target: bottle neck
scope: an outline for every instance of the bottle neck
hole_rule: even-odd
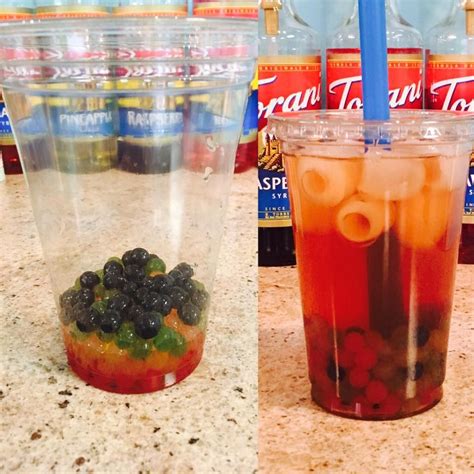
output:
[[[387,22],[391,22],[406,23],[402,18],[399,12],[398,4],[398,0],[385,0],[385,8],[386,12]],[[354,0],[354,7],[353,14],[351,20],[358,19],[358,9],[359,11],[358,4],[359,4],[358,0]]]
[[[261,4],[260,7],[263,11],[265,26],[265,34],[273,36],[277,35],[280,30],[280,20],[288,17],[297,18],[293,2],[293,0],[261,0]]]
[[[462,6],[463,9],[465,13],[466,21],[466,32],[468,36],[474,36],[474,0],[462,0],[463,5]]]

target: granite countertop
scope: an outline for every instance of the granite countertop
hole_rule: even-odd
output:
[[[145,395],[119,395],[101,391],[85,384],[68,369],[48,277],[42,255],[24,180],[22,176],[8,176],[6,182],[0,183],[0,239],[2,250],[0,273],[0,402],[1,410],[0,471],[21,473],[68,472],[100,473],[193,472],[203,473],[218,472],[252,473],[257,467],[257,324],[255,316],[257,301],[256,265],[257,231],[255,223],[256,171],[235,176],[217,275],[204,355],[201,364],[191,376],[179,384],[163,391]]]
[[[472,310],[473,306],[474,266],[459,266],[449,347],[447,378],[444,387],[444,398],[436,407],[418,416],[390,422],[367,422],[345,419],[328,414],[311,402],[309,381],[307,375],[305,346],[296,268],[260,269],[259,284],[259,472],[271,474],[305,472],[352,473],[360,472],[459,473],[474,472],[474,408],[473,375],[474,359]]]

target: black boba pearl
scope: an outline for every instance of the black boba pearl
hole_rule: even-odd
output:
[[[191,294],[194,292],[195,288],[194,284],[190,278],[185,278],[181,280],[179,286],[184,289],[187,293]]]
[[[146,276],[145,271],[143,268],[137,265],[133,264],[125,266],[125,275],[129,281],[139,282],[143,280]]]
[[[336,364],[333,358],[331,358],[328,363],[326,370],[326,373],[330,380],[334,381],[335,383],[338,379],[340,381],[344,380],[346,373],[345,369],[339,366],[339,368]]]
[[[179,284],[179,283],[184,277],[180,271],[176,269],[172,269],[168,274],[168,276],[176,283],[174,284]]]
[[[147,297],[150,291],[146,288],[142,287],[136,290],[134,297],[137,302],[138,302],[141,306]]]
[[[100,283],[100,279],[98,275],[94,272],[90,271],[86,271],[81,275],[79,279],[81,287],[83,288],[87,288],[91,289],[95,286]]]
[[[79,294],[76,290],[72,289],[69,289],[60,296],[60,306],[64,308],[72,307],[78,302],[78,298]]]
[[[119,328],[122,322],[122,317],[118,311],[114,310],[107,309],[104,313],[100,318],[100,329],[105,333],[112,333],[116,332]]]
[[[106,273],[103,278],[103,282],[104,286],[108,289],[118,289],[123,287],[126,282],[126,280],[121,274],[115,273]]]
[[[127,315],[127,319],[133,321],[139,317],[141,315],[145,313],[145,311],[142,306],[137,305],[133,305],[129,307]]]
[[[131,297],[134,296],[134,295],[138,288],[138,285],[134,282],[126,281],[123,286],[121,290],[123,293]]]
[[[185,303],[189,300],[189,295],[181,288],[177,286],[175,286],[171,288],[169,295],[172,301],[172,304],[174,308],[178,309],[182,307],[184,303]]]
[[[167,316],[171,311],[173,306],[171,297],[167,295],[160,295],[160,307],[159,311],[163,316]]]
[[[407,377],[409,380],[416,381],[420,379],[423,376],[424,372],[424,365],[420,362],[416,362],[415,366],[408,367],[407,370]]]
[[[122,257],[122,261],[124,266],[132,264],[132,250],[129,250],[125,252]]]
[[[76,322],[78,328],[81,332],[85,332],[87,333],[91,332],[95,330],[99,327],[100,323],[100,315],[98,311],[91,307],[81,314],[80,318]]]
[[[72,316],[73,320],[82,320],[80,319],[84,317],[84,315],[87,311],[89,306],[82,302],[83,301],[78,301],[74,306],[72,309]]]
[[[78,293],[78,302],[82,302],[85,306],[89,306],[95,301],[95,297],[94,293],[91,289],[87,288],[82,288]]]
[[[118,311],[122,315],[126,313],[131,301],[129,296],[128,296],[124,294],[119,294],[109,299],[107,305],[107,309],[112,310]]]
[[[152,277],[146,276],[141,283],[141,286],[148,289],[149,290],[153,290],[154,288],[154,281],[153,277]]]
[[[139,316],[134,320],[135,330],[138,336],[144,339],[148,339],[152,338],[156,336],[160,330],[162,322],[162,317],[160,313],[154,312],[147,312]]]
[[[192,294],[191,299],[192,303],[194,304],[202,310],[203,309],[207,306],[208,300],[208,295],[206,291],[202,290],[197,290]]]
[[[183,262],[179,264],[174,268],[177,270],[181,273],[184,278],[190,278],[194,275],[194,271],[192,267],[188,264],[184,262]]]
[[[134,248],[136,249],[132,250],[131,257],[132,263],[133,263],[140,266],[145,266],[147,263],[150,257],[148,251],[142,248]]]
[[[174,280],[170,277],[167,275],[158,275],[154,277],[153,276],[154,285],[153,287],[154,291],[161,293],[166,293],[170,291],[174,284]]]
[[[143,306],[145,310],[152,311],[160,311],[161,307],[161,299],[159,294],[155,292],[152,291],[147,294],[142,303]]]
[[[418,328],[416,335],[416,339],[417,347],[423,347],[428,341],[430,336],[430,332],[429,329],[424,326],[422,326]]]
[[[121,275],[123,272],[123,266],[118,262],[114,260],[111,260],[106,263],[103,268],[105,274],[116,274]]]
[[[191,303],[185,303],[178,311],[178,315],[184,324],[194,326],[198,324],[200,320],[200,315],[201,313],[198,307]]]

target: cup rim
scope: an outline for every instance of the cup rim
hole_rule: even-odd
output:
[[[0,37],[17,38],[32,37],[40,35],[44,37],[55,37],[59,34],[81,30],[86,30],[91,33],[99,32],[108,35],[114,35],[123,31],[124,27],[137,27],[138,33],[145,33],[147,29],[165,28],[169,29],[174,28],[177,33],[190,33],[190,27],[195,29],[194,33],[208,34],[231,33],[236,31],[240,34],[255,35],[258,22],[253,19],[184,17],[164,17],[154,16],[148,17],[138,16],[116,17],[111,15],[104,17],[60,19],[36,19],[25,21],[0,23]]]
[[[339,140],[363,140],[367,131],[387,139],[392,138],[396,141],[402,141],[409,137],[427,140],[457,139],[464,138],[474,140],[474,113],[465,113],[449,111],[425,110],[391,110],[391,119],[378,121],[364,121],[362,111],[344,110],[319,110],[315,111],[287,112],[273,114],[268,120],[268,130],[282,141],[301,140],[322,141],[329,142]]]

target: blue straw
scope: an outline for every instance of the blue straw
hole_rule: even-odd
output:
[[[364,120],[371,121],[384,121],[390,118],[389,99],[388,68],[386,27],[385,6],[385,0],[359,0],[360,45],[361,49],[364,113]]]

